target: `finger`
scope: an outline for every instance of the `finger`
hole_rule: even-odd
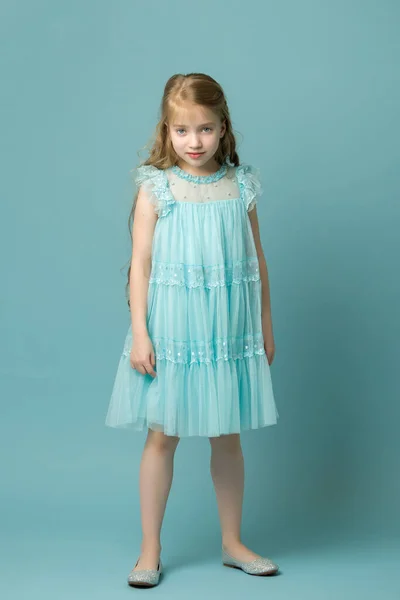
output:
[[[150,363],[146,363],[148,364],[144,365],[148,374],[150,374],[153,378],[156,377],[156,373],[152,367]]]

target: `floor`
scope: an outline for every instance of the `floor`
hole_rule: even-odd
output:
[[[288,600],[303,598],[310,600],[400,600],[400,540],[382,539],[370,539],[349,535],[338,540],[307,544],[294,544],[293,549],[278,550],[270,557],[281,566],[281,573],[272,577],[257,577],[248,575],[239,570],[223,567],[217,548],[206,555],[193,549],[183,555],[173,552],[175,544],[163,544],[163,560],[165,572],[158,586],[146,592],[177,599],[198,598],[238,598]],[[2,572],[0,584],[1,597],[7,600],[78,600],[92,598],[99,600],[116,600],[144,592],[126,585],[126,576],[137,558],[127,545],[105,535],[79,530],[55,530],[40,535],[29,532],[2,537]]]

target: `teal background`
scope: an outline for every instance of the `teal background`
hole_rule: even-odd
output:
[[[320,1],[174,2],[103,1],[7,0],[0,4],[2,113],[1,242],[1,532],[0,590],[10,599],[122,598],[137,591],[126,588],[126,577],[138,557],[141,536],[138,491],[138,471],[145,434],[106,429],[104,420],[129,318],[124,292],[130,245],[127,221],[134,191],[129,172],[153,132],[165,81],[175,72],[204,71],[218,80],[226,91],[242,160],[260,167],[265,191],[258,208],[264,253],[269,267],[276,354],[271,370],[280,418],[278,425],[241,435],[246,467],[243,541],[258,553],[272,557],[282,568],[282,576],[261,579],[221,567],[218,513],[209,468],[208,439],[181,439],[175,459],[175,475],[161,536],[166,577],[152,593],[178,598],[186,596],[276,598],[398,598],[399,521],[399,297],[399,3],[387,0]]]

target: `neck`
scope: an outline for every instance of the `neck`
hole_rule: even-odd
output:
[[[219,170],[222,166],[214,159],[212,159],[204,165],[200,167],[196,167],[187,163],[183,160],[178,161],[178,167],[190,174],[196,176],[206,176],[211,175]]]

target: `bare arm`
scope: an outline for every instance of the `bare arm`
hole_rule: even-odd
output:
[[[268,270],[260,239],[258,218],[256,206],[248,212],[249,218],[252,228],[259,264],[260,276],[262,284],[262,326],[265,350],[266,352],[269,364],[271,364],[274,358],[275,352],[275,345],[272,324],[271,306]]]
[[[132,249],[130,280],[130,303],[132,330],[133,335],[147,334],[147,327],[146,323],[147,313],[147,304],[148,288],[152,262],[151,259],[153,235],[155,227],[158,217],[154,210],[154,206],[150,202],[146,191],[141,187],[139,191],[135,209],[132,233],[133,242]]]
[[[263,316],[269,316],[271,319],[271,306],[269,282],[268,274],[268,270],[262,246],[260,238],[257,210],[256,206],[248,212],[249,218],[252,228],[259,263],[260,275],[262,283],[262,310]]]

